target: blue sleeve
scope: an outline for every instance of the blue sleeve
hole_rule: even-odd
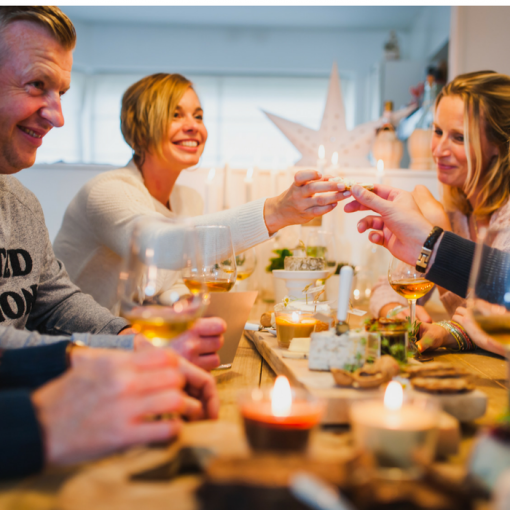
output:
[[[24,390],[0,391],[0,479],[23,477],[40,471],[44,465],[44,451],[42,431],[38,422],[35,410],[28,391]]]

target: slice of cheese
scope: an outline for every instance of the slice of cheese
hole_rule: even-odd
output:
[[[293,338],[289,346],[288,351],[292,352],[308,354],[310,347],[311,338]]]

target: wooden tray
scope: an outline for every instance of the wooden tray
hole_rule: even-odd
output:
[[[288,350],[279,348],[275,337],[269,333],[261,332],[245,331],[245,336],[252,341],[260,354],[278,375],[285,375],[293,385],[303,388],[326,402],[326,410],[321,424],[348,424],[348,411],[351,401],[376,397],[382,395],[383,389],[370,390],[343,388],[336,386],[331,372],[312,371],[308,369],[308,359],[298,359],[284,358],[283,354]],[[477,389],[469,393],[457,395],[426,395],[436,401],[442,409],[460,421],[465,422],[474,420],[485,414],[488,399],[484,393]],[[413,392],[422,395],[426,394],[419,392]]]

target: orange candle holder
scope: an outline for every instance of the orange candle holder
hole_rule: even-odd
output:
[[[285,377],[280,376],[275,384],[275,388],[263,389],[258,388],[241,393],[239,400],[240,411],[242,415],[247,439],[253,451],[260,452],[300,453],[307,449],[311,430],[320,422],[324,407],[323,403],[302,389],[291,389]],[[284,379],[288,389],[288,401],[286,405],[279,407],[274,403],[278,404],[277,385],[280,378]]]
[[[279,347],[288,349],[290,343],[293,338],[303,338],[310,337],[312,332],[314,331],[318,321],[314,318],[314,314],[310,312],[304,312],[299,310],[289,311],[275,311],[275,316],[277,339]]]

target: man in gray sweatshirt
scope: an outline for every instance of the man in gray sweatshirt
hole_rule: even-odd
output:
[[[56,7],[14,7],[0,7],[0,478],[25,475],[40,469],[46,464],[72,463],[134,444],[172,439],[180,428],[180,415],[192,419],[217,417],[219,402],[214,380],[210,374],[167,350],[150,348],[139,352],[125,352],[146,345],[146,340],[138,334],[118,335],[130,327],[125,320],[115,317],[72,284],[62,264],[54,255],[39,202],[12,174],[34,164],[37,149],[48,131],[64,124],[60,100],[70,85],[72,56],[76,35],[71,21]],[[224,322],[214,319],[204,321],[180,343],[192,359],[200,350],[190,350],[188,343],[199,345],[203,335],[208,348],[221,345]],[[79,340],[91,347],[116,347],[124,350],[83,349],[68,340]],[[169,413],[174,417],[148,422],[147,416]]]
[[[62,340],[62,335],[95,347],[133,348],[136,339],[125,320],[114,316],[71,282],[61,262],[55,257],[44,221],[43,211],[36,197],[11,175],[34,164],[37,149],[43,142],[43,138],[52,128],[64,126],[60,97],[70,88],[73,49],[76,39],[73,24],[57,8],[51,16],[30,8],[2,7],[0,13],[0,348],[15,348],[52,343]],[[218,357],[209,355],[221,346],[224,323],[207,320],[200,323],[195,331],[175,344],[176,350],[198,365],[210,368],[219,362]],[[201,336],[208,338],[201,343]],[[201,345],[207,352],[201,353]]]

